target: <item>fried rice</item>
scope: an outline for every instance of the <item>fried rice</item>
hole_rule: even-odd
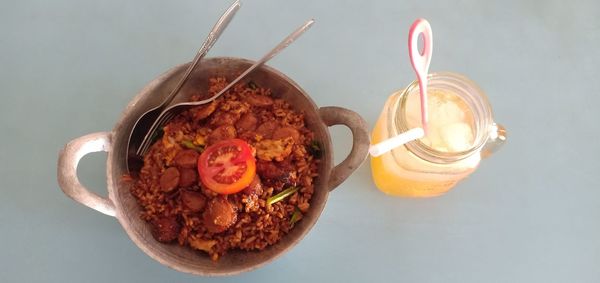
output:
[[[313,132],[306,127],[303,113],[293,110],[289,103],[272,95],[271,90],[250,82],[237,85],[210,104],[196,107],[181,113],[164,126],[162,134],[144,157],[144,164],[138,175],[132,177],[131,192],[141,207],[142,212],[140,217],[151,225],[153,235],[158,241],[168,243],[172,242],[208,253],[211,259],[217,260],[230,249],[251,250],[261,250],[276,243],[287,234],[310,208],[310,201],[314,190],[313,181],[317,174],[318,156],[313,150],[315,144]],[[255,153],[258,185],[233,194],[221,195],[207,188],[192,171],[186,174],[190,176],[185,183],[182,178],[178,185],[166,191],[160,179],[169,168],[178,166],[184,152],[192,149],[200,152],[206,147],[217,142],[232,138],[241,139],[248,143]],[[205,218],[211,202],[228,202],[233,209],[235,217],[225,231],[216,231],[207,227]],[[207,93],[192,95],[192,101],[215,95],[228,84],[225,77],[210,78]],[[277,202],[269,204],[267,200],[289,188],[297,188],[294,193]]]

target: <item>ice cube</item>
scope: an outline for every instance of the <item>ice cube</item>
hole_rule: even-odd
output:
[[[441,139],[445,145],[449,152],[458,152],[462,151],[467,150],[472,146],[473,140],[473,133],[472,129],[468,124],[459,122],[446,125],[438,129]]]
[[[439,128],[434,127],[430,127],[428,132],[426,135],[422,140],[423,143],[432,148],[438,151],[447,152],[448,150],[438,130]]]

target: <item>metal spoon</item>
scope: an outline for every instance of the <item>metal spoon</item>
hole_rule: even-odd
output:
[[[213,101],[227,91],[251,72],[268,61],[292,43],[301,35],[315,22],[312,18],[289,35],[274,48],[235,79],[218,93],[210,98],[200,101],[179,103],[168,107],[163,111],[147,133],[138,149],[137,154],[139,156],[143,156],[147,151],[152,143],[152,138],[156,130],[161,128],[169,121],[179,113],[191,107],[197,106],[209,103]]]
[[[185,73],[176,86],[162,103],[142,114],[133,127],[129,137],[127,151],[127,166],[130,172],[132,172],[132,167],[139,167],[139,162],[135,161],[135,157],[132,153],[138,152],[143,138],[148,133],[152,126],[160,116],[164,108],[173,100],[189,77],[193,70],[212,47],[230,22],[240,7],[240,1],[236,0],[224,13],[219,19],[209,33],[195,57],[193,61],[189,66]]]

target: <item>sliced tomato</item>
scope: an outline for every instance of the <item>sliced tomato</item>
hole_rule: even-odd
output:
[[[201,181],[205,186],[211,190],[221,194],[232,194],[240,191],[247,187],[252,181],[256,173],[256,161],[252,153],[250,145],[244,141],[239,139],[228,139],[214,144],[205,149],[198,159],[198,170]]]

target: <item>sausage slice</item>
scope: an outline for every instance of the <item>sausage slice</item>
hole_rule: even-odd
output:
[[[268,96],[251,93],[248,93],[244,95],[244,100],[248,102],[250,104],[254,106],[260,107],[264,107],[269,106],[273,104],[273,100],[272,98]]]
[[[169,168],[165,170],[161,176],[159,181],[160,187],[163,192],[169,192],[173,190],[178,187],[180,180],[180,174],[179,170],[175,167],[169,167]]]
[[[206,198],[202,193],[193,191],[185,190],[184,189],[181,193],[181,199],[183,204],[193,212],[198,212],[205,208],[206,204]]]
[[[256,129],[258,120],[257,119],[255,115],[249,112],[241,116],[239,120],[236,122],[235,127],[238,133],[242,133],[250,131],[254,131]]]
[[[180,175],[179,186],[182,187],[188,187],[192,186],[197,183],[197,174],[198,174],[196,169],[186,168],[184,168],[180,170]]]
[[[273,134],[272,139],[276,140],[283,139],[290,137],[293,139],[294,143],[299,144],[300,134],[298,130],[292,127],[282,127],[277,129],[273,132]]]
[[[152,223],[152,229],[151,231],[153,236],[157,241],[165,243],[171,242],[177,238],[180,230],[181,226],[177,221],[176,216],[170,216],[168,217],[163,217],[155,219]]]
[[[212,132],[209,134],[208,139],[208,144],[213,144],[219,141],[235,138],[237,134],[235,129],[233,126],[229,125],[224,125],[226,126],[221,126],[217,128]]]
[[[259,176],[257,174],[252,181],[242,192],[248,195],[261,195],[263,191],[262,186],[262,184]]]
[[[274,132],[278,127],[279,129],[279,123],[275,121],[267,121],[259,126],[256,130],[256,133],[261,135],[264,138],[268,139],[272,138],[272,136]]]
[[[197,162],[199,155],[195,150],[191,149],[186,149],[181,151],[175,156],[174,160],[174,164],[179,167],[182,168],[194,168],[197,166]]]
[[[205,226],[209,232],[218,233],[225,231],[237,221],[237,212],[235,207],[226,199],[222,197],[215,197],[209,202],[207,207],[203,214],[203,221]]]

